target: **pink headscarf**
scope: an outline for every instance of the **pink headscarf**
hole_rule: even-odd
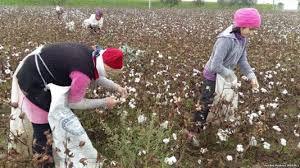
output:
[[[241,8],[236,11],[234,15],[234,25],[235,27],[252,28],[259,28],[261,25],[261,17],[257,9],[253,8]]]

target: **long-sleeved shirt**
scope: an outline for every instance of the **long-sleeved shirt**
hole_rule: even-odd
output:
[[[68,99],[69,103],[77,103],[84,99],[86,91],[90,84],[91,80],[95,80],[98,85],[114,90],[118,88],[118,85],[105,77],[105,72],[100,72],[100,79],[94,79],[93,69],[94,67],[91,54],[92,54],[92,49],[83,45],[70,43],[57,43],[41,48],[38,52],[30,54],[22,63],[22,65],[16,73],[16,78],[20,87],[19,106],[27,115],[30,121],[37,124],[41,124],[48,123],[48,110],[50,106],[51,98],[50,91],[44,91],[44,85],[40,76],[37,71],[37,67],[34,61],[35,55],[38,54],[42,57],[47,66],[54,75],[55,79],[53,79],[45,69],[41,62],[39,64],[41,74],[47,83],[53,83],[62,86],[70,86],[69,96]],[[93,101],[93,104],[97,103],[97,107],[100,105],[104,107],[106,106],[105,99],[97,99],[97,101]]]
[[[235,69],[236,65],[239,65],[242,72],[249,80],[256,78],[256,77],[251,67],[248,62],[247,56],[246,45],[247,47],[247,42],[246,38],[239,36],[234,33],[230,33],[232,30],[233,26],[230,26],[224,31],[219,35],[213,49],[211,56],[209,60],[206,64],[204,70],[204,77],[209,80],[216,80],[216,74],[220,74],[221,76],[225,78],[233,74],[233,70]]]
[[[103,25],[103,20],[104,20],[102,16],[99,20],[96,19],[96,15],[94,14],[92,14],[89,19],[85,19],[83,23],[83,27],[88,28],[89,26],[91,27],[98,28],[102,29]]]

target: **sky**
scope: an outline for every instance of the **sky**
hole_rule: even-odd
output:
[[[296,0],[275,0],[275,4],[278,4],[280,2],[284,3],[284,9],[289,10],[296,10],[298,5],[298,1]],[[273,2],[273,0],[258,0],[258,3],[268,3],[272,4]],[[204,0],[207,2],[217,2],[217,0]],[[191,0],[181,0],[184,1],[193,1]]]

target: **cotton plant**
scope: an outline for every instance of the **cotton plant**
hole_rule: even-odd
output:
[[[138,123],[141,124],[145,123],[147,119],[148,118],[144,116],[146,115],[142,114],[138,116]]]
[[[66,26],[65,27],[68,31],[73,32],[75,31],[75,22],[73,21],[69,21],[71,22],[66,22]]]
[[[130,108],[135,109],[136,107],[136,103],[134,98],[131,98],[128,104]]]
[[[218,129],[217,135],[220,141],[227,141],[229,136],[229,135],[228,131],[220,129]]]
[[[250,113],[248,116],[249,120],[248,120],[250,125],[253,125],[253,121],[255,118],[259,118],[259,115],[256,113]]]
[[[144,53],[145,51],[138,49],[133,48],[129,46],[126,44],[122,45],[120,48],[123,52],[125,54],[125,58],[124,58],[127,63],[130,63],[139,59],[144,56]]]

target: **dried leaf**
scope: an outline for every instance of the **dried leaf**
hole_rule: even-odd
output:
[[[23,111],[19,116],[19,117],[22,121],[25,117],[25,113]]]
[[[82,158],[78,161],[84,166],[86,166],[87,165],[86,160],[87,162],[87,158]]]
[[[59,148],[55,147],[55,152],[61,152],[61,150]]]
[[[74,166],[73,162],[70,162],[68,166],[68,168],[73,168]]]
[[[69,157],[72,157],[70,158],[74,157],[74,154],[72,153],[71,152],[68,148],[66,148],[64,153]]]
[[[81,149],[85,144],[85,142],[84,141],[80,141],[79,146]]]

